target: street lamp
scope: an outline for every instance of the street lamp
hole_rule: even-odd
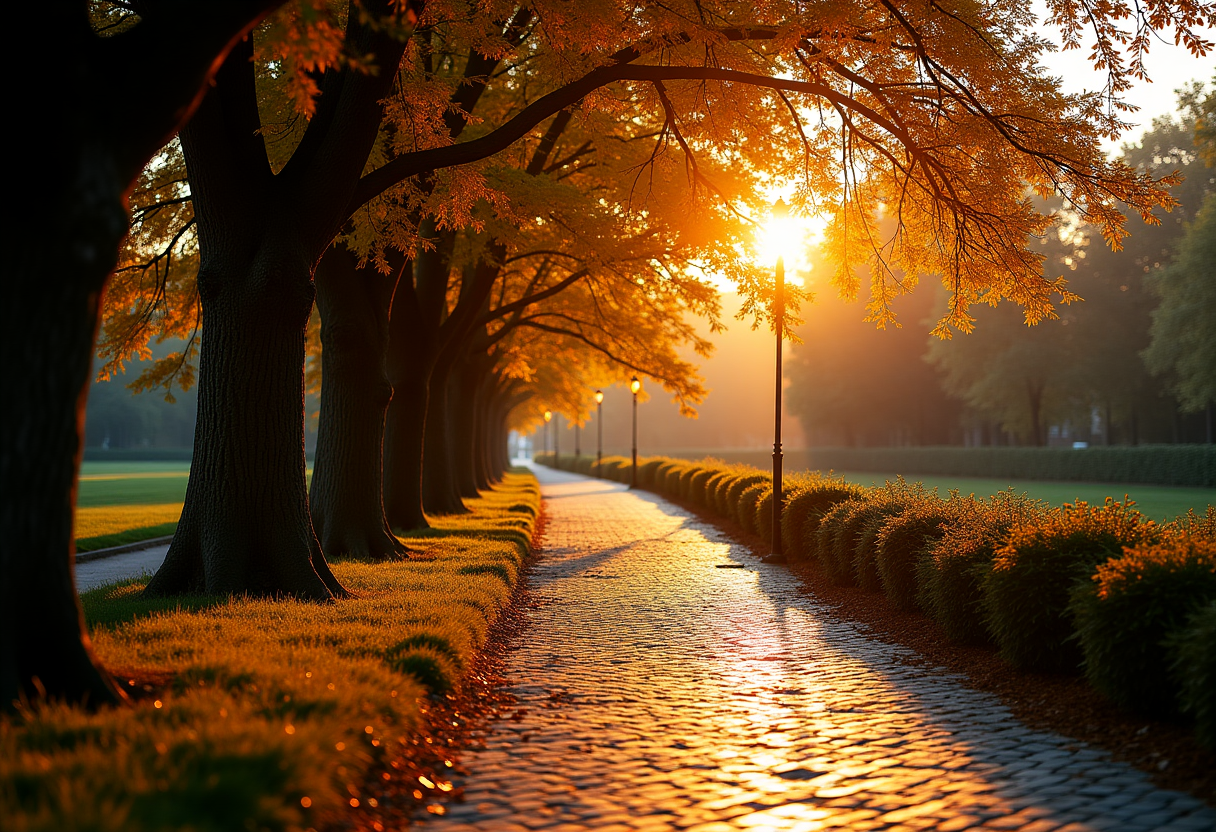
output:
[[[552,418],[552,412],[547,409],[544,413],[544,418],[545,424],[544,429],[544,440],[545,454],[547,455],[549,451],[549,423]]]
[[[597,406],[597,444],[596,467],[596,476],[601,477],[602,447],[602,404],[604,397],[603,391],[597,389],[595,393],[595,398]]]
[[[784,563],[781,517],[782,505],[782,450],[781,446],[783,374],[782,370],[784,311],[784,274],[785,266],[783,257],[779,252],[775,267],[774,322],[776,336],[775,411],[775,423],[772,462],[773,467],[772,532],[772,549],[767,562]],[[788,221],[789,211],[783,200],[779,198],[772,208],[773,226],[785,225]]]
[[[560,468],[560,439],[558,414],[555,413],[553,423],[554,449],[555,458],[554,463],[554,468]]]
[[[577,413],[574,427],[575,435],[575,455],[576,463],[581,454],[580,443],[580,432],[581,406]]]
[[[635,376],[631,379],[630,388],[632,395],[632,455],[631,488],[637,488],[637,395],[642,386],[640,380]]]

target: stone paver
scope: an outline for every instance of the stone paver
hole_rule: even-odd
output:
[[[116,555],[74,565],[77,591],[81,592],[120,580],[145,574],[152,575],[163,562],[168,550],[168,544]]]
[[[469,755],[463,800],[423,825],[436,830],[696,830],[700,832],[771,830],[1013,830],[1043,832],[1119,829],[1216,830],[1216,813],[1192,797],[1154,788],[1144,775],[1092,748],[1020,724],[995,697],[966,688],[949,672],[909,662],[911,651],[876,641],[798,591],[795,580],[781,567],[763,565],[721,534],[656,495],[539,468],[549,520],[541,558],[531,577],[540,606],[532,612],[522,645],[508,656],[508,675],[523,715],[492,725],[484,750]],[[744,564],[743,570],[714,568],[727,563]]]

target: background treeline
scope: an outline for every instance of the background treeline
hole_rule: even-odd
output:
[[[1079,502],[1054,508],[1009,491],[982,498],[951,493],[947,499],[903,480],[872,489],[812,472],[784,477],[780,535],[788,561],[813,563],[835,583],[883,593],[890,603],[903,610],[919,610],[936,620],[955,643],[993,647],[1014,667],[1031,672],[1083,673],[1093,686],[1119,706],[1146,716],[1191,719],[1201,742],[1216,748],[1216,506],[1163,525],[1149,520],[1129,505],[1109,500],[1100,506]],[[637,485],[691,503],[739,524],[747,532],[773,542],[773,492],[771,475],[746,465],[650,457],[638,460]],[[606,458],[597,473],[594,458],[542,456],[541,463],[629,483],[633,467],[625,457]]]
[[[1010,305],[975,308],[975,332],[946,341],[925,339],[926,324],[940,316],[945,294],[922,291],[895,299],[901,327],[881,330],[861,320],[856,304],[845,304],[821,288],[799,333],[804,343],[793,348],[787,371],[790,411],[800,419],[809,446],[1005,445],[1182,443],[1213,441],[1213,402],[1216,398],[1216,266],[1216,172],[1211,141],[1202,131],[1214,102],[1198,83],[1179,92],[1179,112],[1175,117],[1156,120],[1137,145],[1123,147],[1123,161],[1163,174],[1177,169],[1184,178],[1172,191],[1180,204],[1170,213],[1158,210],[1159,226],[1128,215],[1128,236],[1121,251],[1112,252],[1093,228],[1082,223],[1065,224],[1040,240],[1047,276],[1063,274],[1083,302],[1060,307],[1058,318],[1027,328],[1022,310]],[[1068,207],[1057,202],[1052,207],[1068,217]]]

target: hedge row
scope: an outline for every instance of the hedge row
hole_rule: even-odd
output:
[[[1102,446],[1083,449],[1024,447],[949,447],[859,448],[820,448],[786,453],[786,466],[842,471],[875,472],[901,471],[911,475],[961,476],[986,478],[1150,484],[1207,488],[1216,487],[1216,445],[1178,445]],[[726,455],[754,460],[761,454],[749,452]]]
[[[1084,672],[1093,686],[1118,704],[1148,716],[1190,715],[1202,741],[1216,749],[1216,507],[1162,526],[1142,516],[1130,501],[1091,505],[1081,502],[1054,508],[1008,490],[984,499],[951,492],[947,498],[902,480],[867,489],[830,476],[808,472],[784,479],[781,519],[784,548],[789,560],[816,562],[835,583],[883,592],[899,609],[919,609],[939,622],[951,639],[964,644],[990,644],[1017,669],[1063,673]],[[637,484],[735,520],[746,530],[771,542],[772,476],[752,467],[710,459],[697,461],[652,457],[638,460]],[[595,476],[594,458],[537,457],[544,464]],[[628,483],[632,472],[628,458],[605,457],[599,475]]]

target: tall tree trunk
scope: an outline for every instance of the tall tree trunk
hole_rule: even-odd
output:
[[[103,285],[112,264],[118,241],[126,227],[119,187],[111,190],[112,203],[89,206],[104,209],[59,221],[42,216],[50,232],[42,244],[30,236],[5,249],[19,259],[19,279],[8,282],[2,317],[6,400],[2,421],[3,450],[0,456],[0,695],[5,709],[20,697],[61,699],[95,705],[120,701],[122,695],[96,661],[83,620],[74,582],[74,517],[86,401]],[[68,263],[58,262],[52,250],[63,242],[48,237],[65,233],[75,244],[67,248]],[[75,194],[86,204],[94,194],[82,191]],[[83,226],[89,219],[97,224],[91,229]]]
[[[5,407],[0,408],[0,707],[7,709],[24,696],[97,706],[126,699],[94,658],[74,585],[74,517],[88,386],[104,288],[128,225],[125,199],[140,170],[194,110],[219,59],[275,3],[261,2],[211,4],[192,9],[163,8],[120,35],[100,39],[91,29],[88,4],[78,3],[20,4],[7,10],[13,32],[55,34],[54,52],[10,89],[10,107],[23,125],[9,136],[17,160],[5,173],[5,192],[22,198],[22,208],[3,228],[5,301],[0,306],[0,359],[6,368]]]
[[[385,367],[390,297],[401,270],[385,276],[372,265],[358,266],[355,256],[342,244],[329,248],[316,270],[317,304],[321,316],[322,384],[317,446],[309,495],[311,517],[322,548],[331,558],[339,554],[377,560],[406,555],[407,549],[392,533],[385,518],[382,488],[383,442],[387,409],[393,393]]]
[[[454,464],[450,437],[454,431],[449,403],[448,391],[451,368],[444,362],[437,365],[432,372],[430,382],[430,392],[425,435],[423,475],[423,505],[428,514],[461,514],[469,512],[461,499],[454,472]]]
[[[449,387],[449,409],[452,416],[453,429],[449,438],[454,469],[453,474],[460,497],[474,499],[489,485],[478,477],[477,452],[477,429],[481,404],[478,400],[477,391],[478,386],[472,357],[461,362],[453,371]]]
[[[181,519],[165,561],[146,589],[153,596],[205,591],[209,593],[287,594],[304,599],[322,600],[344,593],[326,563],[312,527],[305,484],[303,363],[305,331],[313,300],[312,283],[306,262],[277,250],[261,251],[252,264],[222,266],[205,248],[198,281],[203,319],[197,420],[192,465]]]
[[[487,433],[489,425],[493,424],[495,403],[489,392],[487,381],[488,373],[483,373],[475,387],[476,407],[476,417],[471,444],[471,453],[476,481],[479,489],[485,490],[491,488],[497,482],[489,455],[490,447]]]
[[[252,40],[248,38],[232,49],[195,117],[180,134],[197,222],[200,256],[198,283],[203,323],[194,457],[182,517],[168,555],[146,590],[153,595],[185,592],[279,594],[317,600],[345,594],[326,563],[311,523],[305,475],[303,370],[305,330],[314,298],[313,270],[343,223],[383,116],[381,102],[392,84],[407,41],[372,18],[393,12],[387,5],[347,21],[345,46],[356,54],[373,56],[381,72],[372,75],[349,68],[325,71],[315,114],[287,165],[275,174],[270,165],[260,127]]]
[[[403,368],[391,377],[394,394],[388,406],[384,448],[384,495],[385,515],[390,528],[404,530],[430,528],[424,512],[422,496],[423,445],[427,421],[429,400],[429,373],[418,365],[408,369]]]
[[[1028,403],[1032,432],[1032,444],[1037,447],[1046,445],[1046,438],[1043,428],[1041,411],[1042,405],[1043,385],[1028,379],[1026,383],[1028,396]]]

